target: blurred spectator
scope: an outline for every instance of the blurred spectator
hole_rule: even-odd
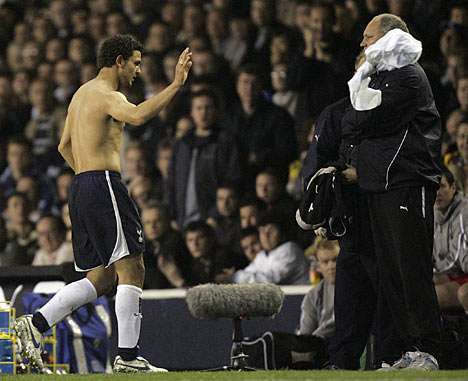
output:
[[[70,32],[70,18],[71,14],[68,2],[65,0],[52,0],[49,4],[48,15],[59,37],[64,38],[68,37]]]
[[[76,69],[72,61],[64,59],[62,59],[55,64],[54,71],[54,81],[56,86],[53,94],[57,102],[62,105],[67,106],[77,88],[78,82],[78,74]]]
[[[149,168],[148,163],[144,149],[136,142],[130,142],[126,148],[124,154],[124,161],[125,165],[123,173],[123,178],[127,184],[131,182],[135,177],[140,176],[147,176],[149,173]]]
[[[255,258],[257,254],[261,251],[261,247],[258,230],[254,227],[248,227],[241,230],[240,233],[240,245],[243,253],[248,262],[252,262]]]
[[[463,194],[467,194],[468,188],[468,120],[460,123],[457,129],[456,140],[457,152],[448,155],[446,159],[447,167],[454,175],[457,188],[461,190]]]
[[[170,26],[172,32],[177,34],[182,25],[182,19],[183,13],[182,2],[178,0],[174,1],[169,1],[165,2],[162,6],[161,13],[161,19]]]
[[[299,94],[297,91],[289,90],[287,87],[286,77],[287,73],[287,63],[279,63],[272,66],[271,77],[272,87],[274,92],[272,98],[272,102],[276,105],[281,107],[288,111],[291,117],[295,117],[296,113],[297,105]]]
[[[0,133],[3,139],[7,139],[15,135],[21,134],[23,129],[24,118],[18,115],[21,111],[17,108],[15,96],[10,79],[8,76],[0,74]]]
[[[177,231],[170,227],[170,217],[167,208],[158,203],[150,202],[147,206],[143,208],[141,213],[146,243],[146,247],[144,255],[145,271],[145,288],[154,288],[159,289],[185,286],[190,258],[182,235]]]
[[[66,44],[65,40],[57,37],[47,41],[45,52],[45,59],[50,63],[54,64],[61,60],[66,59],[67,52],[66,48]]]
[[[232,274],[232,280],[236,283],[271,283],[283,285],[304,284],[308,284],[308,266],[302,250],[296,243],[287,239],[287,231],[284,224],[284,217],[273,213],[268,213],[264,215],[259,223],[259,236],[262,249],[256,256],[254,260],[245,268],[234,273],[231,269],[224,272],[227,277]]]
[[[39,182],[35,178],[31,176],[22,176],[18,181],[16,187],[16,191],[22,193],[26,196],[28,200],[29,220],[35,223],[39,220],[40,216],[46,212],[50,209],[52,200],[48,197],[50,195],[42,195]]]
[[[208,283],[213,282],[217,276],[225,269],[234,266],[228,258],[225,252],[220,249],[216,241],[214,230],[207,224],[201,221],[193,221],[188,224],[184,230],[184,236],[185,242],[191,256],[191,262],[189,267],[188,284],[193,285]]]
[[[152,180],[148,177],[138,175],[138,176],[134,177],[128,185],[128,190],[131,197],[135,202],[140,212],[146,205],[153,197],[153,193]]]
[[[145,43],[145,50],[149,53],[155,54],[155,55],[160,61],[168,51],[173,47],[174,43],[174,38],[172,33],[168,25],[162,22],[157,22],[151,24]]]
[[[68,44],[68,57],[71,62],[78,66],[92,61],[94,57],[93,58],[94,53],[91,47],[90,42],[87,38],[83,37],[73,37]]]
[[[34,225],[28,220],[29,211],[28,206],[28,201],[25,195],[21,193],[13,193],[8,197],[4,214],[6,222],[7,238],[8,242],[4,251],[0,262],[2,266],[28,265],[32,262],[37,246],[36,233],[34,229]]]
[[[89,35],[95,44],[95,45],[99,46],[102,41],[107,37],[105,18],[101,15],[92,12],[88,20],[88,27]]]
[[[12,41],[8,45],[6,53],[6,57],[8,65],[11,70],[16,72],[22,68],[22,51],[30,38],[30,33],[29,26],[25,23],[17,23],[14,28],[14,36]]]
[[[183,116],[177,121],[175,133],[175,137],[176,139],[180,139],[187,135],[194,127],[192,120],[188,117]]]
[[[194,38],[204,35],[205,15],[203,10],[199,5],[189,3],[184,7],[183,14],[183,21],[182,28],[178,34],[176,39],[178,43],[186,45]]]
[[[66,241],[71,243],[72,241],[72,231],[70,215],[68,205],[68,203],[66,203],[62,205],[61,212],[61,218],[65,225],[67,230],[66,235]]]
[[[318,270],[324,278],[318,284],[307,293],[302,302],[299,334],[312,335],[327,339],[334,335],[335,331],[334,302],[335,286],[336,262],[340,249],[337,241],[321,240],[317,246],[317,251],[316,255],[318,263]]]
[[[228,37],[225,42],[224,57],[230,64],[232,69],[235,70],[240,66],[245,63],[250,52],[249,39],[249,24],[247,19],[241,18],[234,18],[229,21],[229,28],[230,32]]]
[[[111,13],[106,13],[106,32],[108,36],[113,36],[119,34],[124,34],[129,33],[129,28],[130,24],[128,18],[123,14],[119,12],[113,12]]]
[[[220,10],[216,8],[212,8],[208,13],[206,20],[206,32],[207,34],[214,52],[220,56],[224,56],[226,51],[226,44],[229,30],[228,29],[227,19],[225,14]]]
[[[245,178],[251,182],[256,172],[268,164],[278,169],[283,177],[287,178],[288,165],[297,157],[297,142],[294,130],[294,124],[292,119],[285,110],[267,101],[262,97],[261,90],[262,90],[260,72],[257,66],[251,65],[245,65],[238,70],[236,88],[240,102],[230,107],[225,123],[228,130],[236,137],[243,162],[242,165]]]
[[[241,229],[245,229],[251,227],[257,227],[262,212],[266,209],[266,205],[261,201],[254,198],[246,198],[241,201],[239,206],[240,224]]]
[[[153,7],[152,3],[142,0],[123,0],[122,4],[123,6],[123,11],[126,16],[130,21],[132,33],[141,41],[147,35],[149,26],[150,26],[153,19],[153,16],[151,12]]]
[[[200,219],[206,220],[211,210],[215,207],[216,199],[216,187],[225,181],[236,182],[240,180],[239,158],[235,143],[229,135],[219,129],[218,124],[218,103],[215,95],[208,91],[193,94],[191,102],[191,116],[196,128],[175,144],[169,173],[167,194],[172,216],[181,229],[189,222]]]
[[[74,172],[70,169],[65,169],[57,176],[56,181],[56,200],[59,207],[62,205],[67,204],[69,195],[70,187],[74,177]]]
[[[71,243],[66,241],[66,235],[67,229],[60,217],[50,215],[46,215],[39,220],[36,226],[36,231],[38,240],[39,248],[34,257],[32,264],[32,266],[44,266],[57,265],[68,262],[73,262],[73,252]]]

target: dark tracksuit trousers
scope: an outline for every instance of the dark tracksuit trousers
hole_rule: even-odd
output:
[[[377,297],[376,320],[376,350],[375,357],[377,367],[383,361],[391,363],[401,357],[404,352],[418,350],[430,353],[437,357],[440,343],[440,324],[438,304],[432,278],[433,274],[432,257],[434,222],[433,208],[436,195],[436,186],[424,186],[404,187],[381,193],[367,193],[369,225],[374,249],[367,252],[363,257],[363,262],[375,283]]]

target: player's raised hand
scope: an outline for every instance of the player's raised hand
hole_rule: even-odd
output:
[[[192,65],[192,59],[191,61],[192,54],[189,48],[186,48],[179,57],[175,70],[175,75],[174,82],[180,86],[182,86],[185,82],[187,80],[188,74]]]

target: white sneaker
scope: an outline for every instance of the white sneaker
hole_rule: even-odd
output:
[[[145,359],[139,356],[134,360],[130,361],[126,361],[121,358],[121,356],[116,356],[113,366],[113,373],[147,373],[164,372],[168,372],[168,370],[163,368],[159,368],[152,365]]]
[[[19,344],[19,348],[21,348],[22,355],[29,360],[30,365],[42,372],[44,366],[41,355],[41,343],[42,335],[36,327],[32,323],[32,315],[24,315],[16,319],[14,327]]]
[[[417,351],[419,352],[414,352],[417,354],[415,359],[412,361],[410,365],[405,368],[405,369],[412,370],[424,370],[428,371],[439,370],[439,366],[437,361],[434,356],[430,355],[429,353],[421,352]]]

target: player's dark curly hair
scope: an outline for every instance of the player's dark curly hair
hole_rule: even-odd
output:
[[[116,59],[120,54],[126,60],[133,55],[133,51],[143,51],[143,47],[141,43],[131,35],[125,34],[127,35],[116,35],[105,40],[102,44],[99,50],[97,61],[98,71],[104,67],[112,67],[115,63]]]

